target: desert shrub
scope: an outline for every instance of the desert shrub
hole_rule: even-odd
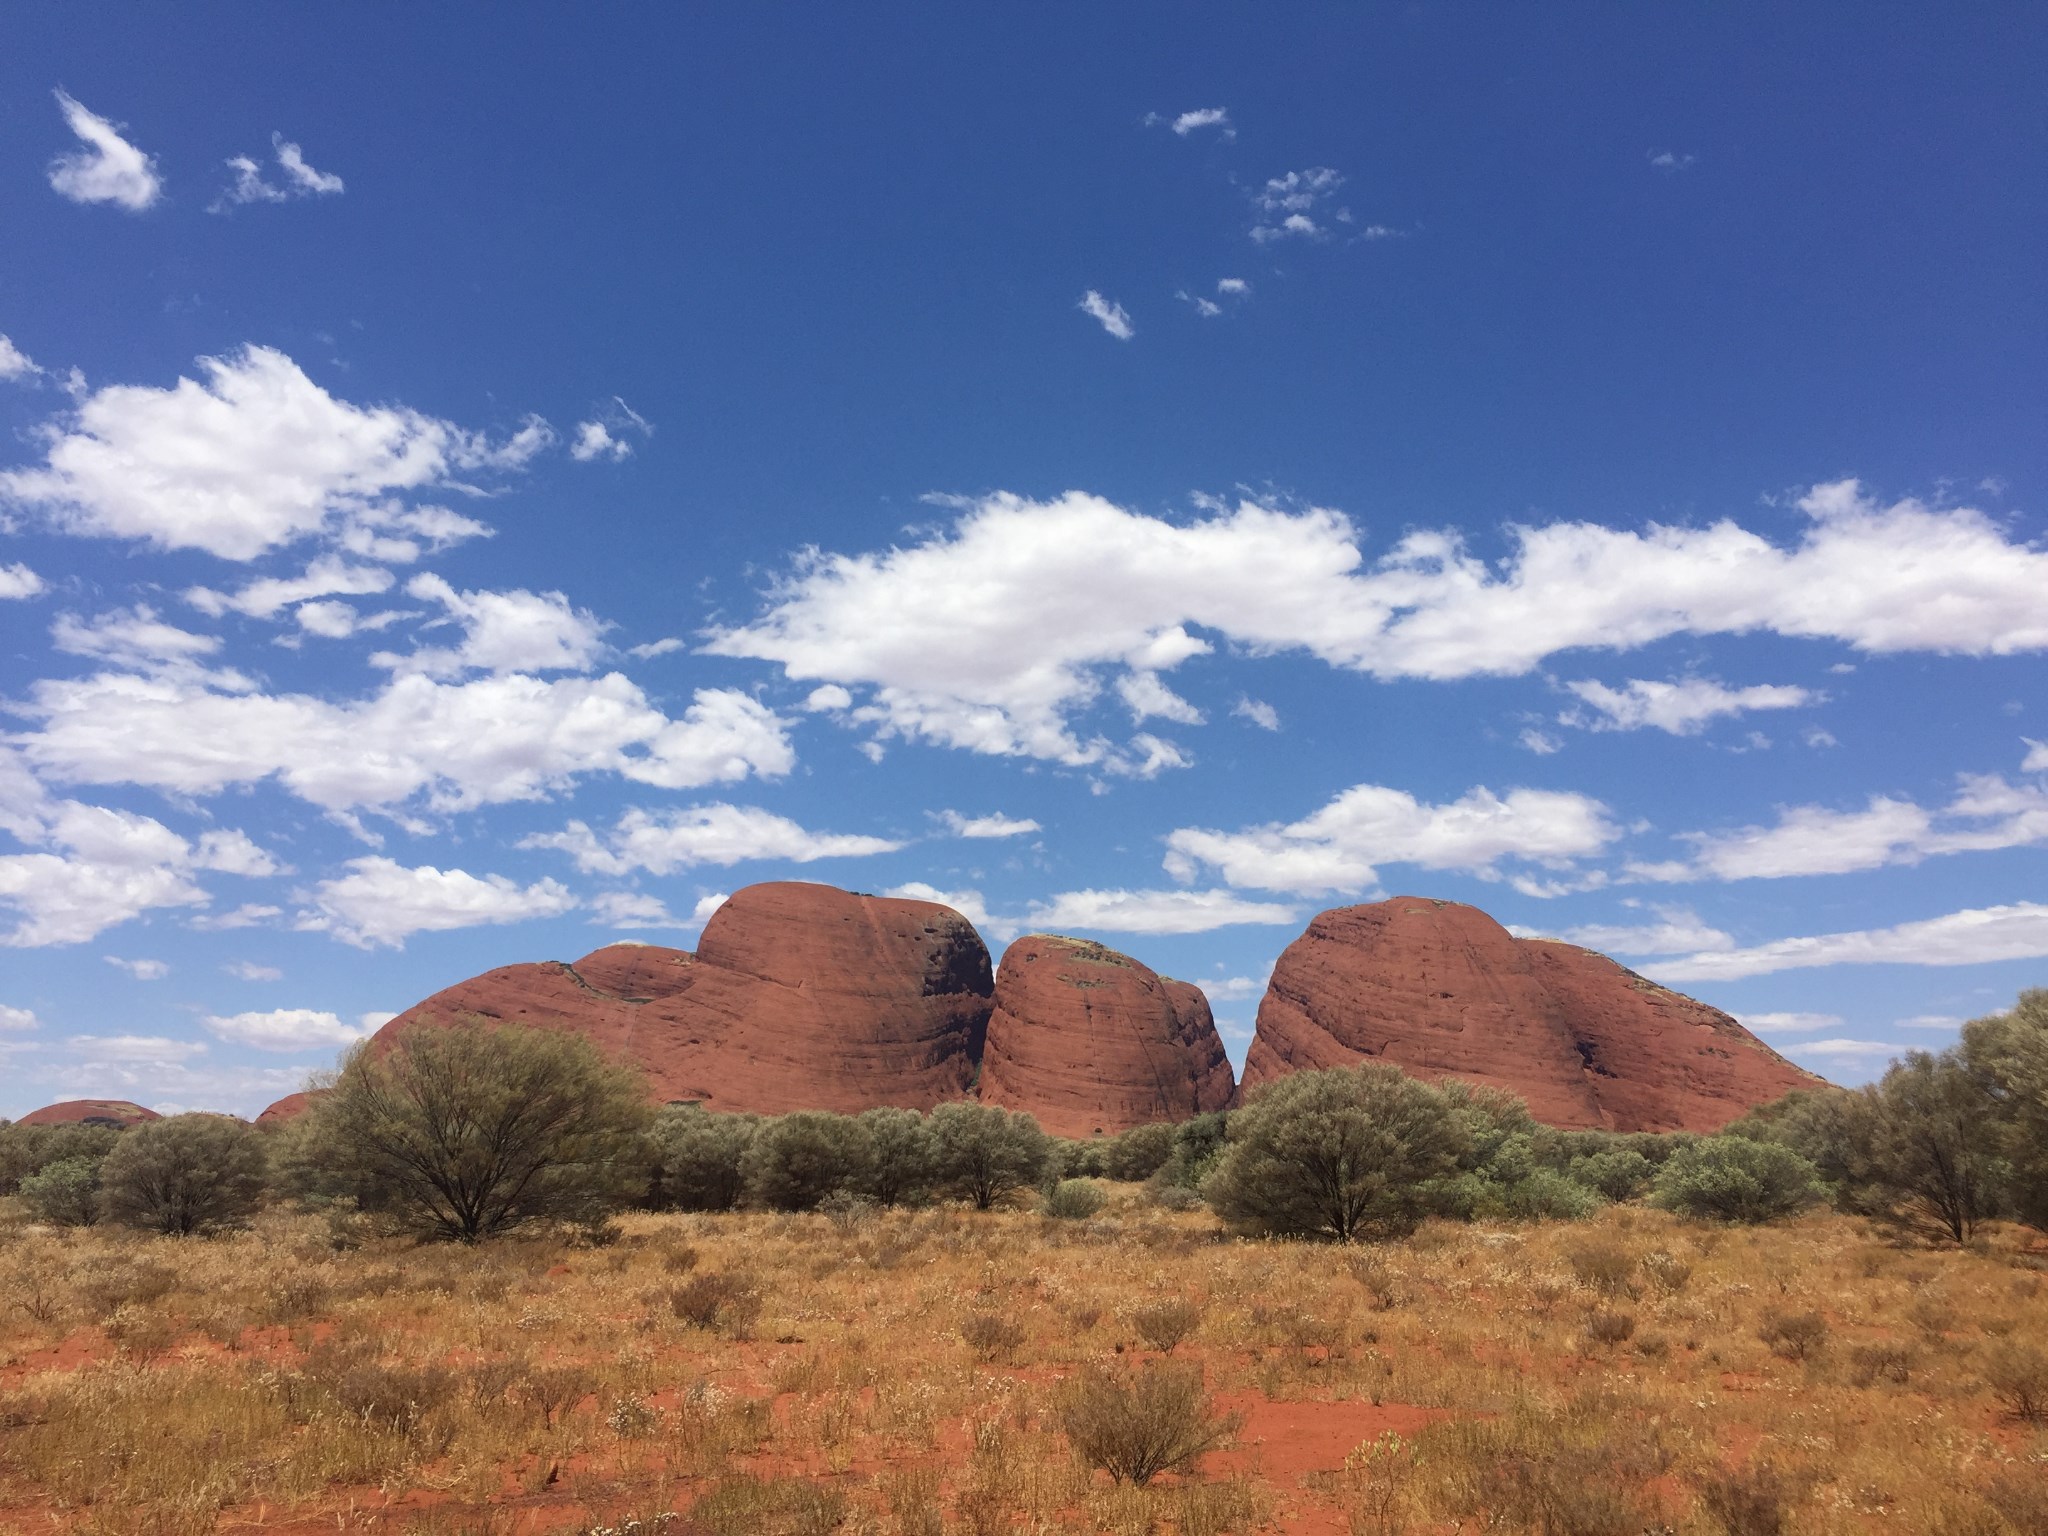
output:
[[[1064,1220],[1084,1220],[1098,1213],[1106,1202],[1106,1196],[1100,1186],[1087,1179],[1067,1178],[1054,1185],[1044,1198],[1045,1215]]]
[[[1023,1328],[1014,1319],[999,1313],[979,1311],[970,1313],[961,1320],[958,1331],[963,1342],[982,1360],[1008,1359],[1021,1345],[1025,1337]]]
[[[472,1242],[536,1222],[565,1221],[594,1224],[638,1194],[645,1167],[644,1134],[651,1118],[640,1073],[607,1060],[590,1040],[573,1032],[465,1023],[415,1026],[381,1049],[369,1041],[351,1049],[332,1087],[307,1111],[307,1144],[326,1160],[336,1184],[381,1218],[424,1236]]]
[[[95,1266],[78,1282],[78,1297],[91,1316],[101,1319],[109,1317],[124,1307],[147,1306],[170,1294],[177,1286],[177,1272],[169,1266],[149,1259],[127,1259]]]
[[[706,1272],[694,1275],[670,1292],[670,1304],[673,1314],[688,1325],[706,1330],[720,1329],[736,1336],[743,1336],[750,1331],[762,1308],[763,1299],[752,1277],[738,1272]]]
[[[740,1165],[748,1203],[777,1210],[792,1211],[812,1210],[834,1193],[863,1191],[872,1179],[875,1153],[866,1128],[852,1117],[817,1111],[801,1111],[765,1121],[753,1137]]]
[[[1815,1357],[1825,1348],[1829,1335],[1829,1327],[1823,1315],[1817,1312],[1783,1313],[1774,1311],[1766,1314],[1758,1329],[1758,1337],[1780,1358],[1802,1362]]]
[[[1647,1188],[1657,1168],[1644,1154],[1629,1148],[1616,1148],[1573,1158],[1568,1169],[1568,1178],[1611,1201],[1626,1201],[1641,1195]]]
[[[1163,1168],[1176,1151],[1179,1135],[1177,1127],[1162,1122],[1135,1127],[1117,1136],[1105,1149],[1105,1173],[1108,1178],[1126,1182],[1143,1182]]]
[[[2048,1470],[2037,1464],[2033,1466],[2008,1467],[1987,1478],[1982,1490],[1984,1500],[2016,1536],[2033,1536],[2048,1529]]]
[[[2004,1155],[2009,1137],[1980,1081],[1966,1067],[1958,1050],[1935,1054],[1914,1050],[1892,1064],[1878,1084],[1866,1091],[1877,1121],[1872,1153],[1874,1181],[1905,1221],[1963,1244],[1986,1221],[2000,1214],[2008,1168]]]
[[[19,1194],[33,1218],[54,1226],[75,1227],[89,1226],[100,1220],[101,1208],[99,1198],[101,1161],[84,1157],[70,1157],[51,1163],[21,1180]]]
[[[546,1365],[526,1369],[513,1382],[510,1389],[513,1396],[537,1413],[544,1429],[551,1428],[595,1390],[597,1383],[588,1369],[575,1365]]]
[[[55,1163],[78,1158],[97,1165],[111,1150],[122,1133],[113,1127],[80,1124],[37,1126],[0,1122],[0,1195],[17,1194],[23,1181]]]
[[[1640,1262],[1640,1269],[1660,1291],[1674,1295],[1684,1289],[1692,1276],[1692,1267],[1690,1263],[1666,1251],[1656,1250],[1643,1256]]]
[[[245,1225],[260,1206],[266,1190],[267,1164],[262,1132],[247,1123],[221,1115],[185,1114],[138,1125],[125,1132],[100,1168],[101,1198],[107,1219],[117,1225],[169,1235],[207,1234]]]
[[[1628,1341],[1635,1333],[1636,1319],[1632,1314],[1621,1310],[1599,1309],[1589,1314],[1585,1327],[1585,1335],[1590,1342],[1599,1346],[1612,1347]]]
[[[698,1211],[722,1211],[737,1208],[744,1196],[745,1187],[740,1165],[762,1120],[751,1114],[710,1113],[695,1105],[668,1108],[657,1115],[649,1135],[654,1167],[647,1201],[653,1208]]]
[[[2015,1418],[2031,1423],[2048,1423],[2048,1355],[2031,1345],[2005,1345],[1994,1356],[1985,1372],[1985,1379],[2003,1409]]]
[[[1176,1126],[1173,1152],[1164,1164],[1151,1175],[1149,1182],[1155,1185],[1164,1184],[1197,1191],[1222,1152],[1228,1137],[1229,1112],[1211,1111],[1194,1116]]]
[[[1341,1241],[1406,1232],[1430,1209],[1427,1185],[1452,1173],[1466,1145],[1466,1130],[1441,1093],[1391,1066],[1379,1065],[1295,1073],[1266,1085],[1229,1120],[1228,1145],[1205,1182],[1202,1191],[1220,1217],[1238,1230],[1279,1235],[1330,1237]]]
[[[1676,1151],[1659,1172],[1654,1183],[1654,1203],[1685,1216],[1733,1222],[1762,1223],[1790,1216],[1820,1200],[1823,1192],[1812,1164],[1785,1146],[1726,1134],[1698,1139]]]
[[[1969,1021],[1963,1028],[1958,1054],[2003,1133],[2003,1148],[2011,1169],[2012,1212],[2038,1228],[2048,1229],[2048,989],[2031,989],[2022,993],[2010,1012]]]
[[[935,1141],[934,1170],[938,1182],[984,1211],[1017,1189],[1037,1184],[1044,1175],[1051,1154],[1050,1141],[1030,1115],[981,1104],[947,1103],[936,1107],[928,1118]]]
[[[1850,1379],[1855,1386],[1868,1388],[1881,1381],[1903,1386],[1910,1381],[1914,1362],[1912,1351],[1905,1346],[1879,1343],[1856,1346],[1850,1357]]]
[[[865,1192],[879,1205],[890,1207],[924,1196],[932,1182],[935,1145],[933,1134],[925,1116],[914,1110],[881,1106],[864,1112],[858,1118],[868,1137],[873,1159]]]
[[[1192,1335],[1199,1326],[1203,1315],[1199,1305],[1182,1298],[1173,1298],[1138,1308],[1132,1315],[1132,1324],[1141,1339],[1153,1348],[1163,1352],[1170,1352],[1179,1344]]]
[[[1075,1179],[1100,1179],[1107,1176],[1107,1143],[1100,1140],[1083,1140],[1053,1137],[1048,1139],[1050,1148],[1046,1175],[1054,1180]]]
[[[1536,1166],[1522,1179],[1499,1187],[1498,1200],[1504,1214],[1520,1219],[1573,1221],[1583,1220],[1594,1214],[1606,1202],[1600,1192],[1550,1168]]]
[[[1109,1472],[1114,1482],[1144,1487],[1161,1472],[1180,1470],[1236,1432],[1240,1419],[1218,1414],[1211,1405],[1198,1366],[1157,1362],[1136,1371],[1118,1373],[1093,1364],[1082,1366],[1055,1395],[1054,1417],[1083,1464]]]
[[[1797,1497],[1797,1486],[1770,1464],[1762,1464],[1743,1470],[1721,1472],[1708,1476],[1699,1488],[1700,1507],[1725,1536],[1780,1536],[1787,1530],[1790,1510]]]
[[[721,1481],[694,1503],[689,1512],[689,1527],[708,1536],[825,1536],[845,1523],[848,1504],[843,1494],[797,1478],[760,1478],[741,1474]]]
[[[1353,1255],[1347,1265],[1348,1270],[1366,1292],[1377,1310],[1390,1310],[1401,1303],[1402,1293],[1397,1277],[1388,1262],[1377,1252],[1367,1251]]]
[[[1618,1245],[1602,1242],[1583,1242],[1568,1250],[1567,1259],[1579,1283],[1610,1297],[1634,1294],[1633,1277],[1638,1267],[1636,1257]]]

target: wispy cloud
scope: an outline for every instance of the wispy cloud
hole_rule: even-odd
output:
[[[48,182],[60,195],[78,204],[110,203],[133,212],[145,211],[161,199],[163,184],[156,170],[155,160],[122,137],[115,124],[88,109],[60,88],[54,94],[70,130],[81,140],[84,147],[59,154],[48,167]]]
[[[1647,160],[1652,167],[1668,174],[1682,171],[1696,163],[1697,157],[1689,153],[1681,153],[1668,149],[1647,151]]]
[[[1099,291],[1091,289],[1086,292],[1076,307],[1100,323],[1108,334],[1121,341],[1128,341],[1136,334],[1128,313],[1121,304],[1107,300]]]
[[[1147,126],[1165,126],[1178,136],[1185,138],[1200,130],[1215,129],[1223,139],[1235,139],[1236,133],[1225,108],[1214,107],[1188,110],[1171,117],[1156,112],[1148,114],[1144,121]]]
[[[311,196],[337,196],[346,189],[342,177],[320,171],[308,164],[299,145],[283,139],[280,133],[272,133],[273,155],[282,176],[281,185],[265,180],[262,166],[249,155],[237,155],[224,162],[235,174],[234,183],[223,189],[209,206],[209,212],[221,213],[237,206],[260,203],[281,203]]]

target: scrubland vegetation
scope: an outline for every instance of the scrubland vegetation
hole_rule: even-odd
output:
[[[1907,1532],[1992,1536],[2048,1531],[2048,1245],[2039,1229],[2048,1091],[2048,993],[2032,993],[1940,1057],[1908,1058],[1871,1091],[1794,1096],[1716,1137],[1622,1136],[1541,1129],[1509,1098],[1367,1069],[1286,1078],[1237,1112],[1084,1145],[1046,1139],[1027,1118],[976,1105],[763,1119],[644,1108],[634,1083],[571,1037],[454,1028],[381,1058],[353,1055],[315,1112],[278,1133],[187,1115],[126,1132],[0,1127],[0,1529],[121,1533],[228,1531],[816,1533],[1531,1531],[1563,1536]]]

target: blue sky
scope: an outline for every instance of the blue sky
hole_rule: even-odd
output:
[[[1317,909],[1399,892],[1470,900],[1520,931],[1573,937],[1743,1017],[1792,1058],[1847,1083],[2048,978],[2048,432],[2044,404],[2048,23],[2034,7],[1320,8],[1043,6],[520,10],[62,9],[15,18],[0,82],[0,1116],[91,1092],[173,1107],[259,1109],[373,1023],[463,975],[630,938],[687,945],[721,892],[785,877],[954,899],[992,942],[1038,927],[1088,933],[1208,987],[1240,1061],[1266,970]]]

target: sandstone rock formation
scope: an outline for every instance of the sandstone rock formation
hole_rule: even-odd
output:
[[[129,1101],[89,1099],[62,1102],[41,1108],[24,1115],[17,1123],[23,1125],[49,1125],[83,1124],[121,1128],[162,1118],[158,1113]]]
[[[1545,1123],[1562,1128],[1711,1131],[1792,1089],[1816,1087],[1821,1081],[1782,1058],[1726,1014],[1648,981],[1600,954],[1557,941],[1516,939],[1484,912],[1465,904],[1401,897],[1321,913],[1281,956],[1261,1005],[1242,1084],[1244,1092],[1288,1072],[1383,1059],[1430,1081],[1452,1077],[1512,1091]]]
[[[611,1054],[641,1065],[658,1100],[700,1102],[713,1109],[776,1113],[808,1108],[849,1112],[884,1104],[921,1108],[969,1094],[990,1010],[993,981],[988,952],[970,923],[956,911],[933,903],[858,895],[818,884],[780,882],[747,887],[733,896],[708,920],[696,953],[645,945],[610,945],[573,964],[549,962],[501,968],[448,988],[384,1025],[379,1040],[422,1022],[448,1023],[468,1017],[577,1029]]]
[[[294,1092],[267,1106],[256,1118],[255,1123],[258,1127],[271,1128],[287,1123],[305,1113],[318,1095],[319,1090]]]
[[[1117,1133],[1140,1124],[1180,1120],[1229,1105],[1233,1091],[1233,1076],[1203,992],[1190,984],[1161,977],[1139,962],[1094,942],[1051,935],[1028,935],[1013,942],[1004,954],[995,982],[995,1009],[988,1025],[977,1095],[985,1102],[1031,1112],[1051,1134],[1077,1138]]]

